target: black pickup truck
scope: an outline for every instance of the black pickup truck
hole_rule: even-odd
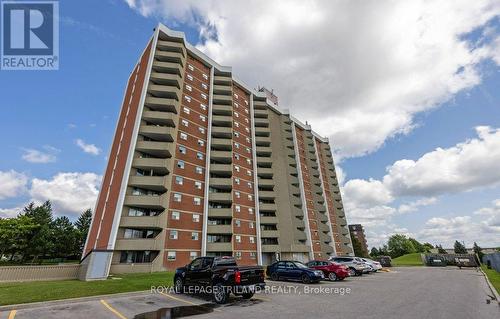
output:
[[[241,296],[246,299],[252,298],[256,289],[265,287],[263,267],[257,266],[238,266],[233,257],[200,257],[195,259],[189,264],[176,270],[174,277],[174,285],[176,293],[207,293],[212,294],[216,303],[222,304],[227,302],[230,293]]]

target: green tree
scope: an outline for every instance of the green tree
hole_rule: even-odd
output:
[[[30,217],[23,216],[19,216],[15,218],[0,219],[0,257],[6,254],[10,254],[10,260],[12,260],[17,253],[21,253],[26,250],[28,243],[28,238],[31,233],[37,226]]]
[[[423,244],[424,252],[428,253],[432,250],[430,249],[434,249],[434,246],[431,244],[427,242]]]
[[[425,249],[423,245],[415,239],[410,237],[408,240],[411,242],[416,252],[421,253],[425,252]]]
[[[50,201],[46,201],[41,206],[37,206],[32,202],[25,207],[21,215],[31,218],[38,227],[34,228],[28,237],[28,244],[23,253],[23,262],[29,257],[32,257],[32,262],[34,262],[40,257],[46,256],[52,249],[53,243],[52,238],[52,223],[53,219],[52,208]]]
[[[454,244],[454,252],[457,254],[466,254],[467,252],[467,251],[464,245],[457,240],[456,240]]]
[[[372,247],[371,252],[370,250],[370,255],[373,259],[374,258],[380,255],[380,254],[379,250],[375,247]]]
[[[447,254],[447,251],[441,246],[443,245],[436,245],[437,250],[438,248],[438,253],[441,254]]]
[[[63,217],[58,217],[53,221],[51,226],[52,230],[51,234],[52,246],[51,257],[60,258],[66,258],[74,256],[75,246],[77,245],[78,237],[77,231],[67,216],[61,216]]]
[[[90,227],[92,219],[92,213],[91,209],[88,209],[82,213],[79,217],[75,223],[75,225],[77,232],[77,240],[78,240],[76,249],[75,254],[77,256],[81,256]]]
[[[387,244],[385,244],[381,247],[379,247],[379,255],[384,256],[389,256],[389,250]]]
[[[389,255],[393,258],[394,258],[407,254],[416,252],[415,248],[412,243],[405,235],[401,234],[395,234],[390,237],[388,241],[388,245]]]
[[[479,262],[483,263],[482,262],[482,259],[484,255],[483,251],[482,253],[482,249],[475,241],[473,247],[474,252],[478,257],[479,258]]]

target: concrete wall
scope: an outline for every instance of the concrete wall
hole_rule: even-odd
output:
[[[71,265],[57,265],[35,266],[4,266],[0,267],[0,282],[8,282],[31,281],[58,280],[62,280],[77,279],[79,274],[80,264],[73,264]]]

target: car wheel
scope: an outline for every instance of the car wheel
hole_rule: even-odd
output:
[[[248,293],[242,294],[242,298],[245,299],[249,299],[253,297],[254,295],[254,293],[252,292],[250,293]]]
[[[354,268],[349,268],[349,275],[352,276],[356,276],[357,274],[357,273]]]
[[[223,304],[227,303],[229,296],[229,294],[225,288],[220,282],[213,287],[213,297],[214,301],[218,304]]]
[[[309,277],[310,276],[304,275],[303,274],[301,281],[303,282],[301,283],[308,284],[311,282],[311,281]]]
[[[271,276],[271,280],[276,281],[280,280],[279,279],[279,278],[277,274],[278,273],[272,273]]]
[[[184,293],[183,292],[183,289],[184,287],[182,278],[178,277],[175,280],[174,285],[175,293],[180,294]]]
[[[337,277],[335,273],[334,272],[330,272],[328,276],[329,280],[332,281],[337,281]]]

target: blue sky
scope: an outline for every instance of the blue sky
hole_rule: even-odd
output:
[[[322,12],[357,12],[357,8],[332,8],[324,2],[304,11],[299,1],[284,8],[266,7],[269,12],[282,16],[284,22],[271,23],[268,16],[251,27],[243,17],[233,18],[240,9],[237,3],[222,7],[217,0],[211,5],[187,1],[184,5],[162,1],[89,0],[85,2],[60,1],[60,67],[58,71],[0,71],[1,105],[0,142],[3,147],[0,169],[6,181],[15,180],[8,190],[0,191],[0,214],[9,216],[30,200],[54,199],[57,213],[75,216],[95,200],[99,177],[103,173],[126,81],[132,68],[159,21],[174,29],[185,32],[188,40],[223,64],[232,65],[238,77],[253,86],[264,84],[277,89],[283,107],[290,108],[297,117],[306,119],[322,134],[328,136],[338,148],[337,163],[346,176],[343,192],[349,220],[365,223],[370,245],[380,245],[391,233],[402,232],[433,243],[441,242],[447,245],[458,238],[470,244],[477,239],[483,246],[500,245],[500,201],[499,179],[486,179],[481,168],[462,178],[471,181],[458,188],[450,187],[432,191],[415,190],[414,185],[432,185],[433,181],[409,181],[409,177],[398,175],[398,183],[381,183],[389,168],[402,159],[417,161],[437,148],[447,149],[477,138],[476,126],[490,126],[491,146],[497,138],[494,130],[500,128],[500,75],[494,44],[500,27],[498,9],[472,8],[473,14],[485,16],[486,23],[471,23],[465,31],[451,22],[446,25],[450,32],[432,42],[432,50],[442,52],[445,57],[428,57],[430,50],[415,53],[414,59],[401,66],[393,63],[400,56],[387,54],[387,42],[404,43],[412,35],[413,25],[402,25],[410,36],[392,35],[389,30],[386,40],[370,34],[371,26],[347,21],[333,22],[322,19]],[[314,60],[327,57],[331,65],[321,77],[323,82],[331,81],[332,92],[315,93],[314,87],[323,88],[323,84],[304,80],[299,89],[294,88],[293,74],[305,75],[303,68],[314,70]],[[468,47],[460,57],[448,56],[457,65],[447,66],[447,55],[461,50],[444,47],[446,36],[456,42],[485,47],[483,53]],[[367,14],[372,24],[384,26],[390,21],[398,21],[391,15],[402,14],[386,8],[387,16],[374,16],[366,10],[359,10],[359,21]],[[450,15],[450,21],[470,21],[468,14],[444,8],[431,8]],[[298,49],[295,38],[307,41],[321,47],[313,54]],[[420,200],[430,200],[409,213],[397,213],[398,206]],[[467,79],[459,78],[448,69],[456,66],[474,69]],[[387,116],[368,124],[350,111]],[[411,83],[383,96],[399,77]],[[365,65],[367,47],[383,58]],[[485,164],[495,160],[496,152],[492,150],[484,154]],[[370,105],[359,103],[368,97],[371,102],[380,98],[384,103]],[[442,76],[443,90],[434,90],[436,83],[436,76]],[[302,96],[313,97],[314,103],[304,108]],[[25,159],[38,150],[38,163]],[[359,41],[349,38],[350,31],[361,34]],[[273,59],[277,53],[282,54],[286,64]],[[256,10],[264,4],[257,1],[251,10]],[[421,9],[408,8],[409,16]],[[300,31],[296,28],[297,19],[303,22]],[[381,64],[387,72],[376,74]],[[397,188],[403,179],[406,191]],[[324,37],[331,40],[316,42],[315,38]],[[433,63],[440,72],[432,75]],[[466,163],[466,156],[459,156],[457,160]],[[348,86],[351,81],[358,84],[354,89]],[[267,32],[255,34],[260,27]],[[312,87],[304,88],[303,83],[311,83]],[[246,39],[258,39],[259,45]],[[401,50],[409,50],[405,43]],[[482,157],[475,164],[482,165]],[[406,92],[405,87],[416,87]]]

